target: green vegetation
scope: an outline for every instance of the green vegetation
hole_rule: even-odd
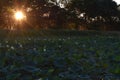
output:
[[[28,31],[24,32],[24,31],[20,32],[12,31],[0,31],[0,38],[1,36],[0,43],[0,80],[119,80],[120,78],[119,76],[120,72],[120,53],[120,37],[118,33],[103,32],[87,31],[82,32],[76,31],[54,31],[50,30],[46,31],[44,30],[40,30],[42,31]]]

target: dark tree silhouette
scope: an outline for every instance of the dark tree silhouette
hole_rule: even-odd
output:
[[[9,26],[14,26],[10,23],[14,23],[13,22],[11,18],[11,15],[13,15],[13,10],[23,10],[27,15],[27,21],[25,26],[28,28],[58,28],[56,29],[65,28],[69,28],[69,26],[73,28],[78,29],[82,26],[86,28],[85,26],[89,27],[94,26],[93,29],[97,27],[98,26],[107,25],[105,24],[113,25],[117,23],[118,25],[119,23],[120,14],[119,16],[120,11],[118,11],[117,7],[118,7],[116,3],[112,0],[75,0],[71,0],[71,2],[68,2],[68,0],[59,0],[61,1],[53,0],[1,0],[0,3],[0,25],[4,25],[9,23]],[[60,4],[63,4],[68,5],[64,8],[62,8],[61,9]]]
[[[98,24],[98,21],[101,25],[101,20],[103,24],[110,24],[116,21],[117,20],[112,18],[119,17],[118,14],[119,13],[117,9],[117,4],[112,0],[90,0],[92,1],[86,0],[72,0],[71,3],[69,3],[67,7],[70,11],[75,13],[77,17],[81,15],[81,13],[85,13],[84,17],[82,19],[86,20],[86,22],[91,24],[93,22],[97,21]]]

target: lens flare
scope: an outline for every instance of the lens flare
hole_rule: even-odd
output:
[[[25,14],[24,16],[23,12],[19,11],[17,11],[14,16],[15,16],[15,19],[21,21],[19,20],[23,20],[25,18]]]

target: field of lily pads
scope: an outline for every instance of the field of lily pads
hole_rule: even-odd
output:
[[[115,33],[110,33],[87,31],[86,32],[82,31],[81,32],[77,31],[47,31],[41,30],[43,31],[24,31],[20,32],[12,31],[0,31],[0,80],[120,80],[120,38],[119,34]]]

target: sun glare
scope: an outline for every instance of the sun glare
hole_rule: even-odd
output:
[[[23,20],[25,18],[25,14],[24,16],[23,12],[19,11],[17,11],[14,16],[15,16],[15,19],[18,20]]]
[[[120,0],[112,0],[114,1],[119,5],[120,4]]]

